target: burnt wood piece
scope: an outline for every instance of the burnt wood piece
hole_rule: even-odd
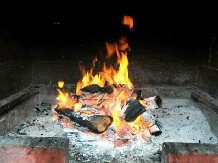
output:
[[[113,93],[113,88],[107,83],[105,83],[105,84],[101,91],[104,93],[111,94]]]
[[[113,93],[113,89],[109,84],[105,84],[104,87],[101,87],[97,84],[93,84],[89,85],[81,89],[79,89],[83,92],[88,92],[93,94],[96,93],[101,93],[99,92],[103,93],[107,93],[109,94]]]
[[[132,122],[141,114],[146,111],[145,107],[137,100],[130,100],[126,103],[129,105],[125,111],[125,113],[124,111],[125,116],[124,120],[128,122]]]
[[[55,111],[58,113],[68,117],[73,121],[84,127],[86,127],[91,131],[95,133],[102,133],[107,130],[110,125],[112,124],[113,120],[114,119],[110,116],[106,115],[93,114],[95,115],[84,115],[86,114],[81,115],[76,112],[75,112],[71,109],[68,108],[64,109],[57,109],[56,107]]]
[[[160,109],[162,106],[162,99],[160,98],[161,97],[157,95],[154,100],[155,100],[155,102]]]
[[[79,89],[83,92],[89,92],[93,94],[99,92],[101,92],[102,88],[103,87],[101,87],[97,84],[92,84],[90,85],[89,85],[81,89]]]
[[[142,96],[142,90],[138,90],[136,88],[133,93],[136,93],[137,97],[135,98],[138,100],[143,100],[144,98]]]

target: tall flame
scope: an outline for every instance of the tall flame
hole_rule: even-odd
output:
[[[100,73],[94,75],[93,72],[97,58],[95,58],[93,62],[93,67],[89,71],[85,71],[84,65],[80,64],[80,68],[83,76],[81,80],[77,82],[76,91],[77,95],[81,94],[80,89],[92,84],[96,84],[103,87],[106,82],[113,86],[113,84],[120,85],[126,85],[129,89],[133,89],[134,86],[129,78],[128,71],[128,66],[129,62],[128,61],[126,48],[128,48],[128,44],[126,40],[126,35],[116,42],[114,43],[106,43],[107,54],[109,58],[116,53],[117,59],[118,68],[114,68],[111,64],[108,68],[105,63],[102,70]],[[115,96],[115,103],[111,109],[109,114],[113,117],[113,125],[117,130],[117,135],[122,136],[129,132],[132,134],[138,133],[143,126],[143,122],[141,120],[141,116],[138,116],[134,122],[128,122],[124,121],[122,115],[121,110],[121,106],[125,106],[124,101],[126,102],[130,96],[126,91],[121,91]],[[59,100],[60,104],[65,108],[68,106],[72,108],[77,111],[83,106],[79,103],[73,98],[69,96],[69,94],[58,88],[59,96],[55,99]],[[124,16],[122,23],[129,26],[130,30],[133,28],[133,21],[132,17],[128,16]],[[64,82],[60,81],[58,84],[61,89],[63,86]],[[110,103],[110,99],[106,99],[105,101]],[[113,99],[111,102],[112,103]]]

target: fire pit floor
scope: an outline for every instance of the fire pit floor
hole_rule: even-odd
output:
[[[74,123],[67,123],[65,118],[59,119],[55,119],[55,118],[51,111],[51,105],[46,103],[41,103],[34,109],[33,113],[12,131],[7,134],[9,136],[24,136],[24,135],[32,137],[68,137],[70,141],[70,162],[78,163],[85,162],[105,163],[110,162],[128,163],[137,162],[156,163],[160,162],[161,156],[161,148],[163,142],[176,142],[199,143],[204,143],[217,144],[218,138],[210,131],[210,127],[201,111],[193,105],[194,101],[187,99],[163,99],[163,103],[162,108],[154,110],[152,113],[158,121],[162,131],[162,134],[158,136],[151,136],[146,139],[143,139],[136,136],[130,143],[128,146],[114,147],[113,141],[101,139],[100,135],[94,134],[90,132],[84,132],[84,128],[81,127]]]

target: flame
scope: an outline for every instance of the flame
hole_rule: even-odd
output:
[[[132,134],[137,134],[140,130],[141,122],[140,124],[141,120],[141,116],[138,116],[135,121],[134,121],[128,124],[131,126],[132,130]]]
[[[78,103],[80,102],[76,103],[75,103],[74,107],[74,111],[76,111],[80,110],[81,106],[82,108],[82,103]]]
[[[91,84],[97,84],[102,87],[102,85],[103,87],[105,82],[109,82],[109,84],[126,84],[129,88],[133,88],[133,85],[128,76],[128,61],[127,57],[126,48],[128,48],[128,45],[127,40],[125,35],[118,40],[119,41],[114,43],[110,43],[106,42],[107,55],[108,55],[109,59],[115,52],[117,56],[117,62],[119,65],[119,69],[117,70],[112,66],[106,67],[105,63],[101,73],[94,75],[93,74],[93,70],[95,66],[95,61],[96,63],[97,59],[96,57],[93,61],[93,66],[89,71],[85,71],[85,70],[84,66],[80,65],[80,69],[83,77],[82,80],[78,81],[76,89],[76,94],[79,94],[80,89]],[[122,22],[124,24],[129,26],[131,30],[133,27],[133,18],[130,16],[126,16],[124,15]]]
[[[130,16],[128,16],[124,15],[122,22],[122,24],[127,25],[128,25],[130,30],[134,29],[133,28],[133,18]]]
[[[63,88],[64,84],[64,81],[58,81],[58,86],[59,88]]]
[[[122,84],[126,84],[129,88],[133,89],[133,85],[131,81],[128,76],[128,59],[126,54],[122,54],[120,59],[119,62],[120,63],[118,71],[114,70],[116,69],[111,66],[109,67],[104,66],[106,65],[104,64],[103,70],[101,73],[94,75],[92,74],[92,70],[88,72],[86,72],[82,79],[83,80],[78,81],[76,89],[76,94],[79,94],[80,89],[86,86],[93,84],[97,84],[102,87],[104,86],[105,82],[107,82],[110,84],[118,84],[116,85]]]
[[[132,134],[136,134],[140,131],[141,127],[140,127],[143,123],[141,122],[142,118],[143,117],[139,116],[132,122],[128,122],[124,121],[120,115],[121,115],[121,111],[120,108],[122,101],[126,101],[128,97],[125,93],[126,92],[122,92],[118,95],[117,99],[116,104],[113,110],[111,110],[111,114],[114,120],[113,123],[114,126],[117,130],[117,134],[119,135],[123,135],[124,132],[131,132]],[[124,99],[126,100],[123,100]]]
[[[99,73],[94,75],[93,72],[97,58],[93,59],[93,67],[89,71],[85,71],[85,69],[81,61],[80,68],[82,75],[82,79],[77,82],[76,90],[76,94],[79,95],[82,93],[80,89],[92,84],[96,84],[103,88],[106,82],[107,83],[112,86],[114,84],[118,86],[121,85],[125,85],[129,89],[133,89],[134,87],[128,75],[128,64],[129,64],[127,56],[127,51],[128,45],[126,36],[122,36],[118,41],[119,42],[111,43],[106,42],[107,55],[110,59],[116,52],[117,59],[117,63],[118,67],[114,68],[112,65],[108,66],[104,63],[103,70]],[[125,87],[124,89],[119,89],[119,91],[115,88],[112,95],[107,94],[106,96],[108,97],[112,96],[112,100],[110,99],[104,99],[104,103],[108,106],[107,110],[103,105],[98,108],[100,113],[105,115],[109,114],[113,117],[113,121],[112,125],[116,128],[116,134],[122,139],[115,141],[115,146],[121,146],[124,144],[128,145],[130,143],[121,138],[125,136],[139,133],[145,125],[142,117],[138,116],[134,122],[128,122],[124,121],[121,110],[122,106],[124,106],[126,101],[130,98],[136,98],[136,95],[132,94],[130,95],[130,91],[125,91]],[[79,111],[82,106],[82,104],[77,101],[77,99],[70,97],[68,93],[63,91],[64,90],[57,89],[59,96],[55,99],[59,100],[59,108],[72,108],[76,111]],[[129,27],[131,31],[133,28],[133,20],[131,16],[123,16],[122,24],[130,26]],[[94,114],[94,112],[88,110],[86,111],[81,111],[80,114]],[[58,86],[62,89],[64,85],[64,81],[58,81]],[[95,104],[97,99],[89,99]],[[102,135],[102,138],[106,138],[106,135]],[[85,100],[90,100],[88,99],[82,99]],[[139,101],[142,103],[144,101]],[[142,136],[145,137],[145,134]],[[108,108],[110,108],[109,112]]]
[[[57,98],[55,98],[59,101],[59,105],[58,107],[59,109],[64,108],[74,108],[75,104],[77,103],[77,99],[75,99],[69,96],[69,93],[63,91],[59,89],[57,89],[57,90],[59,94]]]

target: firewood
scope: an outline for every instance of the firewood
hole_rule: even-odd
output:
[[[95,133],[102,133],[107,130],[110,125],[112,124],[113,120],[113,118],[111,116],[105,115],[96,114],[92,115],[81,115],[78,113],[73,111],[73,109],[65,108],[67,109],[57,109],[56,107],[55,111],[69,118],[70,120],[75,122],[84,127],[86,127],[91,131]]]
[[[143,105],[146,109],[146,110],[151,111],[155,110],[155,109],[163,107],[162,106],[162,98],[161,100],[160,96],[152,96],[154,97],[144,98],[142,101],[144,102],[142,103]]]
[[[124,114],[125,115],[124,120],[128,122],[132,122],[141,114],[146,111],[144,106],[137,100],[130,99],[127,103],[128,106],[125,111]]]
[[[142,96],[142,90],[138,90],[136,89],[132,92],[135,93],[137,95],[136,99],[139,100],[143,100],[144,98]]]

